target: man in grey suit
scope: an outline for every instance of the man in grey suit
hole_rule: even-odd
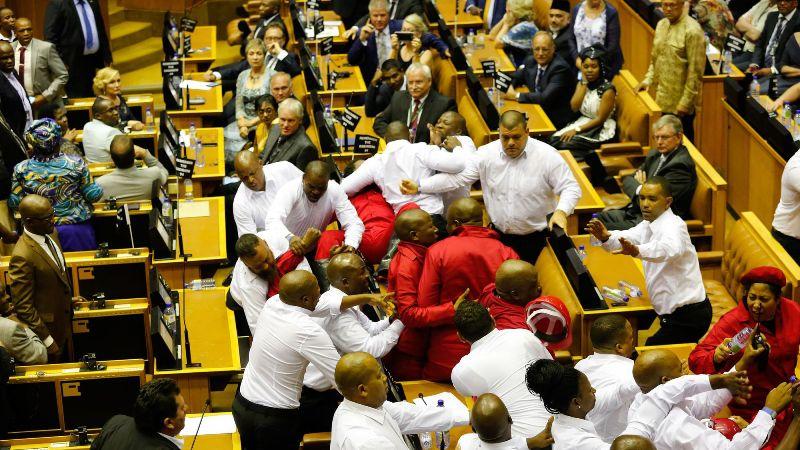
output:
[[[309,162],[319,159],[319,151],[305,133],[305,129],[302,125],[304,110],[301,102],[293,98],[287,98],[281,102],[278,108],[278,114],[279,124],[274,125],[270,130],[261,158],[263,164],[269,164],[281,161],[289,161],[299,169],[303,171]]]
[[[28,96],[32,98],[31,103],[35,109],[62,96],[69,77],[67,70],[54,45],[48,42],[33,38],[32,22],[27,18],[18,18],[15,24],[15,32],[18,39],[12,45],[14,50],[15,66],[19,77]]]
[[[21,364],[30,365],[47,363],[47,350],[39,337],[29,328],[21,323],[6,317],[0,317],[0,343],[9,353],[15,360],[16,364]]]
[[[111,158],[117,168],[112,172],[97,178],[96,182],[103,188],[103,201],[113,197],[119,200],[147,200],[151,199],[154,181],[158,179],[161,185],[167,182],[168,172],[148,150],[139,147],[134,148],[133,141],[126,135],[117,135],[111,141],[110,150]],[[146,167],[135,167],[135,159],[142,159]]]
[[[684,219],[690,218],[690,206],[697,184],[697,176],[694,162],[686,147],[682,145],[683,133],[680,119],[673,115],[664,115],[653,126],[653,131],[656,147],[650,151],[645,160],[634,175],[623,178],[623,190],[632,200],[629,205],[622,209],[607,211],[600,213],[599,218],[609,230],[623,230],[631,228],[642,221],[642,213],[639,206],[638,195],[642,185],[651,177],[657,175],[663,177],[669,182],[673,198],[671,208],[674,213]]]

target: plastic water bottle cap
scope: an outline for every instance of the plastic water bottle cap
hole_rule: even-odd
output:
[[[789,380],[792,384],[793,383],[797,382],[797,377],[795,376],[791,376]]]
[[[439,399],[437,402],[437,407],[444,407],[444,401],[443,399]]]

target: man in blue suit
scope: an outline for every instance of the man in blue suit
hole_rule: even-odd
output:
[[[488,7],[489,21],[488,28],[490,29],[502,19],[506,11],[506,0],[467,0],[465,6],[465,11],[472,15],[487,17],[484,12]]]
[[[397,20],[389,21],[388,4],[386,0],[371,0],[368,7],[369,13],[369,21],[360,30],[348,53],[348,64],[360,66],[364,80],[372,80],[377,69],[385,60],[390,58],[391,52],[391,34],[402,30],[402,21]]]

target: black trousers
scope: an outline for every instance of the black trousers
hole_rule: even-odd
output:
[[[800,265],[800,240],[790,236],[784,234],[773,228],[771,232],[773,237],[778,241],[792,258]]]
[[[334,388],[327,391],[321,392],[304,386],[301,395],[300,404],[300,412],[301,430],[302,434],[322,432],[330,432],[332,423],[333,416],[339,404],[343,398]]]
[[[542,250],[546,245],[547,230],[539,231],[525,235],[506,234],[494,229],[499,233],[501,242],[515,250],[520,257],[520,259],[530,263],[535,264],[538,257]]]
[[[635,213],[632,207],[629,206],[621,209],[605,211],[599,213],[598,217],[604,224],[608,230],[626,230],[635,226],[642,221],[642,216]],[[638,208],[636,210],[638,213]]]
[[[711,322],[712,314],[712,307],[707,297],[704,301],[680,307],[670,314],[658,316],[661,326],[660,330],[646,341],[647,346],[683,343],[697,343],[708,330]]]
[[[241,438],[241,445],[243,450],[260,450],[264,449],[285,450],[297,450],[302,437],[300,430],[300,414],[299,409],[278,409],[258,405],[247,400],[237,391],[232,407],[233,417]]]
[[[92,87],[96,71],[104,67],[104,62],[100,51],[90,55],[83,55],[76,57],[74,61],[69,62],[63,61],[68,64],[69,78],[65,86],[65,92],[71,98],[95,97]]]
[[[680,116],[676,114],[670,113],[665,113],[678,117],[681,122],[683,129],[683,134],[694,144],[694,122],[696,114],[694,113],[690,115]]]

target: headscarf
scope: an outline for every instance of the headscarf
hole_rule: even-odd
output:
[[[61,128],[53,119],[46,118],[34,121],[25,133],[25,140],[33,149],[31,158],[35,160],[44,162],[54,158],[60,155],[60,145],[62,137]]]
[[[579,57],[582,61],[587,58],[598,61],[600,69],[600,75],[597,80],[588,84],[588,89],[593,90],[600,86],[607,81],[608,67],[606,59],[606,52],[602,44],[594,44],[585,48],[580,52]]]

